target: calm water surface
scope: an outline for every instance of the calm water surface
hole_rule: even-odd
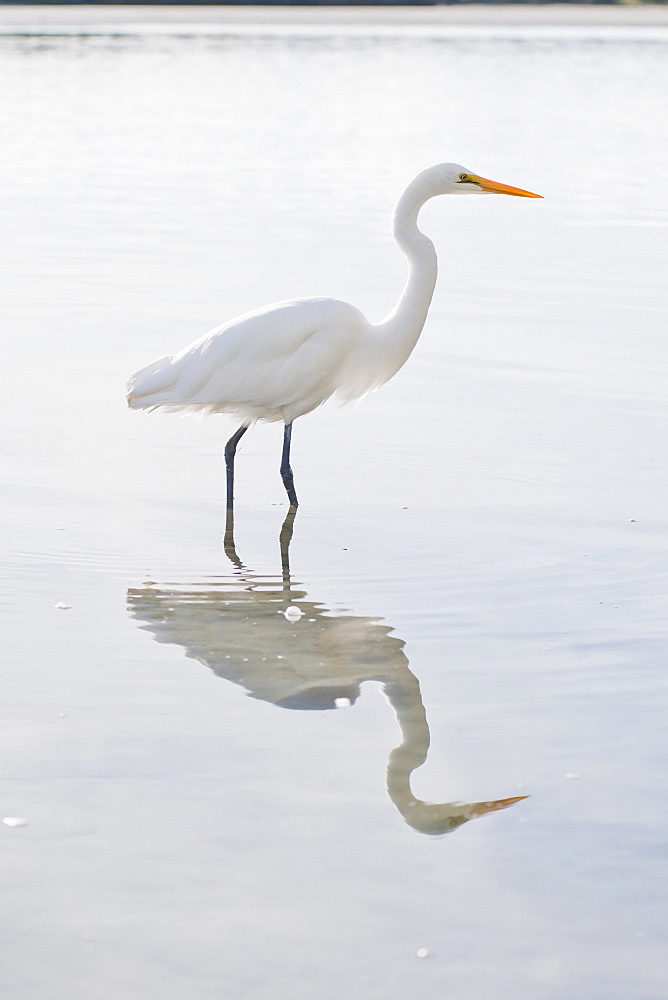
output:
[[[3,871],[0,985],[7,1000],[202,998],[402,1000],[406,997],[541,1000],[665,1000],[665,770],[667,539],[665,270],[666,248],[666,41],[622,32],[384,35],[254,30],[238,34],[0,37],[4,414],[1,422],[8,536],[0,581],[6,635],[0,715],[5,748],[1,815],[27,818],[25,827],[0,826]],[[255,428],[238,452],[236,536],[224,538],[222,446],[232,424],[126,412],[122,393],[127,374],[237,312],[292,295],[331,294],[352,300],[376,320],[396,301],[405,262],[389,237],[389,213],[402,186],[423,166],[450,158],[498,180],[540,191],[546,200],[444,199],[426,206],[421,222],[438,247],[442,273],[426,330],[409,364],[390,385],[352,409],[325,408],[295,425],[292,460],[302,507],[280,536],[287,505],[278,474],[280,427]]]

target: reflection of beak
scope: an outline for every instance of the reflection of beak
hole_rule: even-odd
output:
[[[470,181],[480,187],[483,191],[493,193],[533,198],[542,198],[543,196],[518,188],[506,185],[484,178],[474,175],[469,175]]]
[[[480,816],[488,813],[506,808],[513,804],[529,797],[530,796],[520,796],[493,801],[483,802],[475,804],[471,811],[473,816]]]

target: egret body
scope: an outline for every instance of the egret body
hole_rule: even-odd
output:
[[[458,164],[444,163],[422,170],[402,193],[393,215],[393,237],[410,264],[407,281],[397,304],[381,323],[373,324],[355,306],[333,298],[308,298],[277,303],[241,316],[216,327],[177,354],[160,358],[137,372],[129,379],[127,401],[131,408],[233,413],[242,423],[225,447],[228,510],[232,508],[235,449],[241,437],[254,421],[284,421],[284,435],[281,474],[291,506],[298,504],[290,463],[291,430],[294,420],[319,406],[334,394],[344,401],[354,400],[389,380],[405,364],[422,332],[437,280],[437,258],[433,243],[417,226],[418,213],[426,201],[439,195],[493,193],[535,198],[542,196],[482,178]]]

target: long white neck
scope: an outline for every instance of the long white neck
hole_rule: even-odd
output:
[[[407,823],[421,833],[432,835],[445,834],[472,819],[487,813],[507,808],[527,796],[519,796],[497,800],[465,804],[452,802],[429,803],[417,798],[412,791],[410,781],[412,773],[426,761],[430,742],[430,733],[418,681],[406,665],[405,669],[384,681],[384,691],[396,714],[402,736],[402,743],[390,753],[387,771],[387,788],[389,796]]]
[[[392,371],[388,378],[402,367],[415,346],[424,326],[437,279],[437,258],[433,242],[418,229],[417,219],[421,206],[435,194],[429,169],[417,175],[404,191],[396,206],[393,217],[393,237],[409,262],[409,273],[404,289],[396,306],[376,328],[382,338],[383,350],[392,362]]]

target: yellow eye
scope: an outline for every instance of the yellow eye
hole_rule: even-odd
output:
[[[460,173],[459,178],[460,182],[465,182],[469,179],[467,174],[463,173]]]

